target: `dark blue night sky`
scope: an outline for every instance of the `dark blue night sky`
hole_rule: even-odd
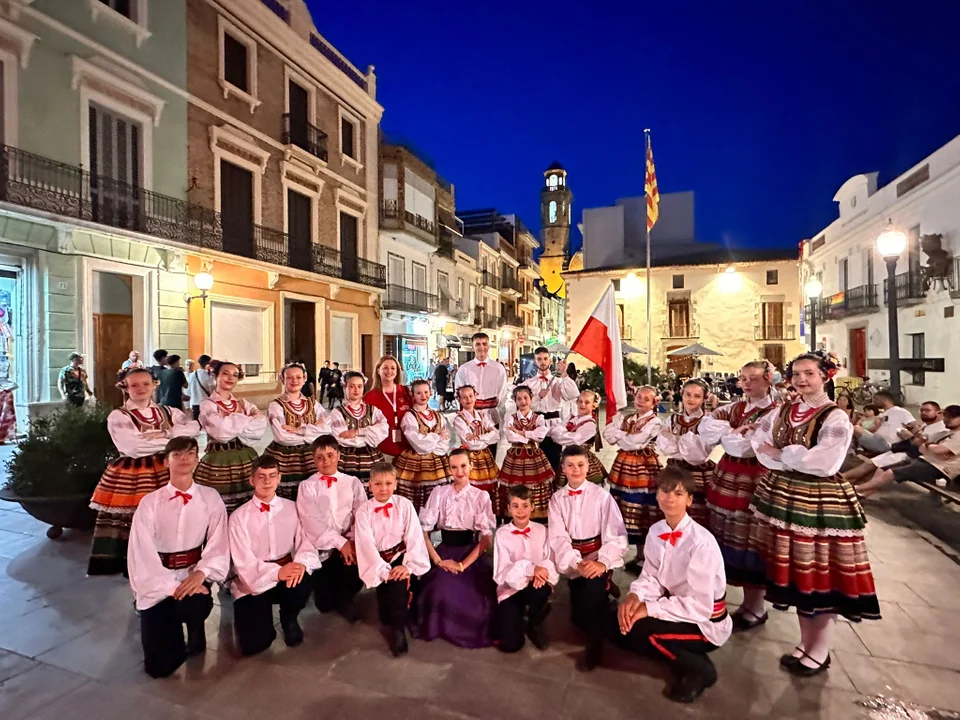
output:
[[[677,2],[490,1],[484,2],[376,1],[362,11],[353,3],[307,0],[319,30],[358,67],[376,66],[384,130],[414,142],[456,186],[458,208],[496,207],[502,212],[517,212],[530,227],[539,228],[539,189],[544,168],[557,159],[568,169],[577,222],[583,208],[601,206],[643,192],[643,127],[650,127],[661,192],[695,190],[698,239],[740,247],[794,247],[837,217],[832,194],[853,174],[878,170],[883,185],[960,132],[960,0],[681,0]]]

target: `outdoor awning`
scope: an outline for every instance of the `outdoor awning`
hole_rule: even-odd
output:
[[[447,348],[461,348],[461,342],[459,337],[455,335],[444,335],[444,340],[445,338]]]

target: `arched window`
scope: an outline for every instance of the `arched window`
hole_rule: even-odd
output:
[[[548,185],[552,188],[556,188],[558,184],[558,175],[550,175],[548,179]]]
[[[554,224],[557,220],[557,201],[550,201],[549,206],[549,222]]]

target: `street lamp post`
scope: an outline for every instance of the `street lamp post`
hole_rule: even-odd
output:
[[[819,299],[822,293],[822,284],[814,276],[805,285],[804,289],[806,295],[810,302],[810,352],[816,352],[816,324]]]
[[[899,402],[901,391],[898,318],[896,276],[896,268],[899,257],[907,247],[907,236],[889,221],[886,228],[878,237],[876,242],[878,251],[884,259],[887,269],[887,302],[889,345],[889,357],[890,389],[895,399]]]

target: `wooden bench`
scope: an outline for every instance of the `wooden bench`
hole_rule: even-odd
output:
[[[960,496],[956,493],[940,487],[934,483],[912,480],[910,481],[924,488],[933,494],[939,496],[942,500],[960,505]]]

